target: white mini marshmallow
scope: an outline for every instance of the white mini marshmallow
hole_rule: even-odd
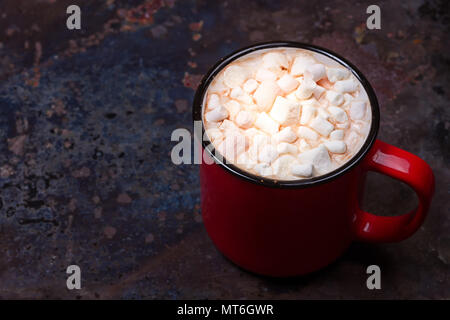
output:
[[[279,123],[274,120],[267,114],[267,113],[263,112],[259,114],[258,114],[257,118],[255,122],[255,126],[265,132],[272,135],[278,132],[279,130]]]
[[[257,161],[251,158],[247,152],[243,152],[245,153],[241,153],[237,158],[237,163],[238,165],[242,165],[245,169],[250,170],[258,163]]]
[[[341,105],[344,101],[344,98],[342,94],[334,91],[331,91],[331,90],[326,92],[326,98],[330,103],[331,104],[337,106]]]
[[[317,63],[307,67],[305,71],[305,77],[307,77],[311,79],[316,82],[320,80],[326,76],[326,70],[324,65],[322,64],[317,64]]]
[[[319,99],[326,90],[325,88],[319,85],[315,85],[317,86],[313,89],[313,94],[316,99]]]
[[[234,122],[227,119],[226,119],[220,124],[219,128],[221,129],[225,136],[233,135],[238,134],[239,134],[239,129],[235,124]]]
[[[311,127],[322,135],[326,137],[332,132],[334,128],[333,124],[322,118],[323,117],[317,116],[319,117],[314,118],[312,122],[311,123]]]
[[[227,118],[229,114],[226,108],[221,106],[220,106],[213,109],[205,114],[205,118],[207,121],[216,122],[223,120]]]
[[[294,61],[290,71],[291,75],[296,76],[303,75],[307,67],[314,64],[316,62],[315,61],[311,56],[307,55],[301,55],[297,57],[296,57]]]
[[[339,68],[328,68],[326,72],[328,80],[333,83],[339,80],[342,80],[348,77],[349,76],[349,72],[347,69]]]
[[[230,118],[233,118],[240,112],[241,108],[241,104],[234,100],[229,100],[229,101],[224,104],[226,105],[224,105],[227,110],[229,114]]]
[[[338,129],[339,130],[335,130],[330,133],[330,139],[333,140],[342,140],[344,137],[344,130]]]
[[[366,102],[364,101],[354,101],[351,103],[350,110],[350,117],[354,120],[358,120],[363,119],[364,116],[366,111]]]
[[[269,164],[265,163],[259,163],[255,165],[253,169],[257,172],[257,174],[264,177],[271,176],[272,174],[272,168]]]
[[[313,130],[305,126],[300,126],[297,131],[297,135],[302,138],[315,141],[316,140],[319,138],[318,134]]]
[[[260,85],[256,90],[253,96],[256,102],[256,103],[261,111],[265,111],[270,110],[276,97],[279,92],[279,88],[275,81],[265,81],[260,84]]]
[[[293,101],[299,101],[295,93],[295,91],[294,91],[290,93],[285,96],[286,98],[287,99]]]
[[[304,152],[311,149],[311,146],[307,143],[305,139],[301,139],[298,145],[298,147],[300,151],[300,152]]]
[[[289,153],[293,154],[297,154],[298,150],[298,149],[295,145],[284,142],[283,142],[277,145],[277,152],[280,154]]]
[[[331,160],[327,150],[325,146],[321,145],[316,148],[310,150],[299,154],[298,158],[302,164],[312,164],[316,173],[320,175],[326,173],[330,171],[332,166]]]
[[[280,78],[277,82],[278,85],[283,92],[288,93],[294,90],[298,87],[299,83],[299,81],[295,79],[290,75],[288,74],[286,74]]]
[[[294,156],[290,155],[282,155],[273,162],[272,166],[274,175],[281,178],[286,178],[290,177],[291,173],[291,166],[296,163],[298,163],[297,159]]]
[[[337,153],[341,154],[346,152],[347,148],[345,142],[339,140],[336,140],[332,141],[328,141],[324,142],[325,147],[331,152],[333,153]]]
[[[318,116],[319,116],[328,121],[330,118],[330,114],[323,108],[318,108],[317,112]]]
[[[224,77],[224,82],[228,87],[232,88],[240,86],[247,80],[249,73],[247,69],[239,66],[233,65],[231,65],[225,69],[223,77]]]
[[[278,156],[278,153],[275,147],[271,145],[264,145],[259,152],[258,159],[260,162],[269,164],[273,162]]]
[[[352,79],[347,79],[349,80],[343,80],[337,81],[334,85],[334,90],[340,93],[343,93],[352,92],[356,90],[357,90],[358,86],[357,82]]]
[[[252,138],[257,135],[263,135],[263,132],[253,127],[245,130],[244,131],[245,135],[249,137],[250,138]]]
[[[330,113],[332,118],[337,122],[343,123],[344,122],[348,120],[348,118],[346,112],[341,108],[333,106],[332,106],[328,108],[329,113]]]
[[[223,139],[223,134],[220,129],[216,128],[213,128],[206,130],[207,135],[212,142],[217,141],[219,141]]]
[[[291,173],[296,176],[303,177],[311,177],[312,175],[313,169],[313,165],[311,164],[293,164],[291,167]]]
[[[230,97],[239,101],[246,104],[251,104],[253,103],[253,99],[252,98],[249,94],[245,92],[239,87],[236,87],[232,89],[230,93]]]
[[[270,71],[266,69],[259,69],[256,74],[255,77],[256,80],[260,82],[269,81],[276,81],[277,79],[277,75],[271,71]]]
[[[290,143],[295,141],[297,138],[297,136],[291,127],[288,127],[284,128],[277,133],[272,136],[273,140],[275,143],[286,142]]]
[[[244,91],[248,93],[252,93],[256,90],[258,86],[258,82],[255,80],[253,79],[249,79],[244,83],[243,87]]]
[[[220,150],[219,150],[226,159],[231,162],[236,162],[237,158],[241,153],[245,151],[248,146],[248,138],[243,135],[237,134],[233,134],[226,137],[224,141],[222,142]]]
[[[249,149],[249,154],[255,159],[257,159],[260,151],[261,151],[264,146],[270,144],[270,139],[267,135],[263,134],[258,134],[253,137],[253,142],[250,148]]]
[[[296,91],[295,90],[297,98],[302,99],[306,99],[310,97],[313,94],[314,90],[317,86],[316,82],[315,82],[312,80],[308,79],[304,79],[304,81],[302,81]]]
[[[243,128],[248,128],[252,125],[253,121],[253,115],[251,112],[245,111],[240,111],[236,116],[235,120],[238,125],[239,126]]]
[[[354,99],[353,96],[347,93],[345,93],[344,96],[344,107],[348,106]]]
[[[216,94],[211,94],[209,97],[207,104],[207,108],[209,109],[213,109],[217,107],[221,106],[220,99],[218,95]]]
[[[287,58],[283,53],[275,52],[270,52],[265,54],[264,54],[262,58],[263,62],[263,66],[267,68],[288,68],[289,62]]]
[[[349,128],[350,124],[349,121],[347,121],[343,123],[336,123],[336,128],[341,129],[345,129]]]
[[[281,124],[281,125],[286,126],[297,123],[299,119],[300,115],[300,103],[292,101],[280,96],[277,96],[272,108],[269,114],[275,120]]]

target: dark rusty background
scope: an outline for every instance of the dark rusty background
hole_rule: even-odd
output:
[[[169,298],[260,298],[294,299],[313,298],[416,298],[449,299],[450,232],[449,199],[450,121],[448,100],[450,95],[449,1],[376,1],[382,11],[382,30],[367,30],[365,26],[367,2],[341,1],[180,1],[105,0],[101,1],[1,0],[0,8],[0,298]],[[235,267],[215,250],[201,223],[197,166],[174,166],[170,160],[170,134],[176,128],[192,128],[190,107],[196,84],[209,67],[221,57],[245,45],[267,40],[294,40],[324,46],[346,57],[362,70],[374,87],[380,102],[382,116],[379,138],[419,155],[431,165],[436,176],[436,193],[427,222],[413,237],[401,243],[381,245],[354,244],[339,261],[319,272],[306,277],[279,280],[255,276]],[[374,173],[369,178],[364,208],[381,215],[398,214],[414,207],[417,201],[410,188]],[[382,291],[369,291],[366,287],[366,266],[377,263],[382,269]],[[66,6],[76,3],[82,8],[82,31],[66,30]],[[82,290],[66,290],[66,267],[75,263],[82,268]]]

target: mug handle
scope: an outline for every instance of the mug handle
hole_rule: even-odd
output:
[[[412,188],[417,194],[419,201],[418,207],[412,211],[402,215],[389,217],[379,216],[363,211],[358,207],[354,218],[355,234],[356,240],[368,242],[397,242],[405,239],[411,236],[422,224],[427,214],[434,191],[434,176],[430,167],[425,161],[414,155],[408,152],[376,139],[369,155],[362,161],[363,171],[371,171],[378,172],[404,182]]]

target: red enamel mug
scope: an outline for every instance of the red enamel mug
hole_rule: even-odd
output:
[[[352,241],[359,241],[379,243],[401,241],[411,236],[422,224],[429,208],[434,190],[434,177],[430,166],[417,156],[376,139],[379,126],[379,108],[376,96],[370,84],[357,68],[340,56],[328,50],[307,44],[292,42],[271,42],[251,46],[240,50],[222,59],[208,72],[199,85],[194,99],[193,110],[194,121],[202,121],[202,106],[205,93],[212,80],[224,67],[237,58],[257,50],[281,47],[301,48],[325,55],[351,70],[364,87],[368,95],[372,109],[372,123],[368,138],[358,153],[348,162],[334,171],[324,175],[304,180],[280,181],[260,177],[244,171],[216,157],[211,142],[207,139],[203,128],[202,137],[196,136],[197,141],[201,141],[204,159],[213,160],[200,164],[202,218],[208,234],[220,252],[240,267],[258,274],[281,277],[303,275],[324,267],[338,258],[349,246]],[[391,217],[377,216],[360,209],[364,181],[368,171],[376,171],[406,183],[416,192],[419,200],[418,208],[408,213]]]

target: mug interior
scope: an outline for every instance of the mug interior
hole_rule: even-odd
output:
[[[373,89],[369,82],[359,70],[352,64],[332,51],[313,45],[295,42],[281,41],[276,41],[272,42],[260,43],[236,51],[223,58],[211,68],[203,78],[198,87],[194,98],[193,107],[193,121],[202,121],[202,137],[195,137],[202,142],[202,146],[214,160],[218,164],[230,173],[247,181],[271,187],[286,188],[300,188],[330,181],[336,178],[355,167],[365,156],[372,146],[376,138],[379,127],[379,107],[377,99]],[[299,48],[321,54],[335,61],[350,70],[362,85],[370,101],[372,115],[370,130],[364,143],[356,154],[344,164],[331,172],[315,177],[305,179],[291,180],[279,180],[258,176],[242,169],[231,163],[227,163],[221,159],[215,156],[215,151],[214,146],[205,133],[205,129],[203,123],[203,107],[204,97],[210,84],[218,73],[225,67],[233,61],[243,56],[261,50],[274,48]]]

